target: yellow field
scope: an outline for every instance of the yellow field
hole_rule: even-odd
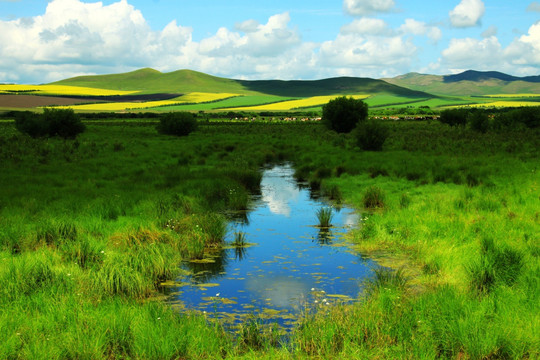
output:
[[[197,92],[193,92],[184,95],[178,98],[181,102],[190,103],[196,103],[211,102],[233,97],[240,96],[239,94],[229,93],[211,93]]]
[[[239,94],[225,93],[211,93],[193,92],[168,100],[151,101],[141,102],[122,102],[106,103],[86,104],[70,106],[63,106],[59,108],[71,108],[75,110],[90,111],[118,111],[153,108],[158,107],[165,106],[178,105],[188,103],[201,103],[215,101],[236,96]]]
[[[136,93],[139,91],[125,91],[93,88],[73,86],[55,85],[0,85],[0,93],[4,93],[23,92],[27,94],[52,95],[63,95],[86,96],[105,96],[126,95]]]
[[[526,107],[533,106],[531,107],[540,106],[540,102],[526,101],[495,101],[495,102],[472,104],[467,105],[467,107]],[[464,106],[452,106],[452,108],[455,108],[462,107]]]
[[[513,98],[532,97],[540,97],[540,94],[536,94],[528,93],[530,94],[523,93],[525,94],[496,94],[484,95],[485,97],[494,98]]]
[[[326,104],[331,100],[342,95],[331,95],[327,96],[318,96],[296,100],[292,100],[269,104],[253,106],[245,107],[240,107],[229,109],[232,110],[247,110],[251,111],[266,110],[273,110],[277,111],[284,110],[291,110],[301,108],[313,107]],[[350,97],[357,99],[365,99],[371,95],[351,95]]]

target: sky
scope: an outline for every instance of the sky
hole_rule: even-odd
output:
[[[540,75],[540,2],[531,0],[342,0],[105,0],[0,0],[0,83],[45,83],[80,75],[121,73],[148,67],[164,72],[189,69],[223,77],[239,79],[319,79],[340,76],[383,78],[414,72],[444,75],[457,73],[470,69],[482,71],[499,71],[517,76]]]

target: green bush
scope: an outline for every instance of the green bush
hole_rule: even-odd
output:
[[[344,97],[339,97],[329,101],[322,109],[322,123],[329,129],[341,133],[349,133],[356,127],[359,122],[363,122],[367,118],[368,112],[368,105],[361,100],[343,96]]]
[[[465,109],[448,109],[450,110],[445,110],[441,112],[440,117],[440,122],[452,126],[465,126],[467,122],[467,118],[469,114],[469,111]]]
[[[378,151],[382,150],[383,145],[389,135],[389,131],[387,127],[383,123],[371,120],[366,122],[358,124],[357,128],[355,130],[355,136],[358,146],[364,150],[371,151]]]
[[[29,111],[23,111],[25,112],[20,112],[15,115],[15,126],[17,130],[34,138],[38,138],[45,137],[48,132],[46,125],[42,120],[40,115]]]
[[[157,131],[161,134],[173,135],[180,136],[186,136],[197,129],[198,125],[197,121],[195,117],[192,113],[186,112],[176,112],[172,113],[168,113],[161,117],[160,122],[157,126]]]
[[[85,131],[85,126],[78,115],[71,109],[63,109],[45,108],[43,114],[33,113],[28,111],[17,114],[15,118],[15,125],[18,130],[34,138],[49,137],[59,136],[65,139],[74,139],[79,134]]]
[[[482,133],[486,133],[488,130],[490,126],[489,118],[487,114],[483,111],[475,111],[477,112],[470,113],[468,116],[467,121],[471,129],[478,132]]]

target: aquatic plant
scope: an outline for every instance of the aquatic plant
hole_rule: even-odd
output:
[[[318,210],[317,209],[316,215],[319,221],[319,227],[330,227],[333,216],[332,208],[330,207],[323,207]]]
[[[246,235],[244,232],[240,231],[234,233],[234,239],[232,243],[233,246],[237,247],[241,247],[246,245]]]

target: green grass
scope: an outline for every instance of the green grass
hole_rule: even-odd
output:
[[[538,244],[540,198],[538,173],[540,140],[538,129],[481,134],[436,123],[393,122],[383,152],[363,152],[356,147],[352,136],[328,132],[317,124],[208,124],[183,139],[161,135],[146,122],[88,124],[88,130],[75,141],[32,139],[18,134],[11,123],[0,124],[0,358],[42,359],[59,358],[111,359],[216,358],[379,358],[383,359],[450,358],[476,359],[499,358],[538,358],[538,304],[540,300]],[[306,312],[285,341],[256,318],[243,324],[238,334],[227,333],[219,322],[168,305],[160,292],[161,284],[177,278],[181,261],[200,258],[224,245],[228,213],[248,207],[248,194],[259,192],[260,165],[291,161],[297,170],[296,175],[362,212],[366,190],[374,187],[384,194],[384,206],[361,213],[360,225],[348,235],[361,256],[376,257],[381,265],[395,268],[391,271],[380,270],[365,286],[360,302]]]

